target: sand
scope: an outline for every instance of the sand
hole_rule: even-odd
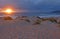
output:
[[[38,18],[35,17],[31,18],[33,17],[28,18],[30,17],[27,17],[23,18],[18,18],[11,20],[0,20],[0,39],[60,39],[60,24],[52,22],[51,22],[48,20],[43,21],[41,20],[42,21],[36,24],[37,23],[35,23]],[[30,20],[31,21],[26,21],[26,19]],[[58,18],[58,20],[59,20],[59,19]],[[39,23],[40,23],[40,24],[39,25]]]

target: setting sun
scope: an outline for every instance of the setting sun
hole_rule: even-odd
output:
[[[11,8],[6,8],[1,11],[4,12],[6,14],[11,14],[15,11]]]
[[[4,11],[8,14],[10,14],[14,11],[11,9],[7,9]]]
[[[3,12],[5,14],[9,15],[10,14],[14,14],[12,13],[16,11],[15,10],[14,7],[10,6],[6,6],[2,8],[1,12]]]

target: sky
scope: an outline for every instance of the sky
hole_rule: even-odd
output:
[[[60,10],[60,0],[0,0],[0,7],[3,7],[7,5],[12,5],[17,8],[21,9],[35,11],[33,10],[40,11],[49,11],[56,10]]]

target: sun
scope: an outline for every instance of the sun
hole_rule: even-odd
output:
[[[5,14],[9,15],[10,14],[14,14],[12,13],[16,11],[15,10],[14,7],[9,6],[5,6],[7,7],[2,8],[1,12],[3,12]]]
[[[8,14],[10,14],[14,11],[13,10],[9,8],[4,11]]]
[[[2,12],[5,14],[10,15],[8,14],[13,14],[14,10],[11,8],[6,8],[1,11]]]

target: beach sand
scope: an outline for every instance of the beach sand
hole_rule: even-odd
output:
[[[30,18],[29,17],[21,17],[20,18],[19,17],[15,19],[12,20],[2,20],[0,19],[0,39],[60,39],[60,24],[58,23],[60,20],[59,20],[60,18],[58,18],[59,19],[55,18],[55,19],[57,19],[57,23],[56,22],[51,22],[51,20],[49,21],[49,18],[47,18],[45,19],[45,18],[43,19],[43,18],[39,18],[39,17],[30,17]],[[52,19],[52,18],[51,18]]]

